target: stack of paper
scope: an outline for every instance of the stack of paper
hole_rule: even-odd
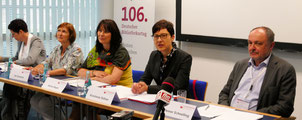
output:
[[[156,94],[147,94],[147,92],[145,92],[141,94],[133,94],[131,90],[131,88],[123,86],[121,86],[117,85],[119,86],[109,87],[103,88],[106,89],[113,91],[116,91],[119,98],[122,99],[127,99],[143,103],[150,104],[154,104],[155,102],[155,100]]]
[[[197,108],[200,115],[203,116],[211,118],[222,115],[230,111],[235,111],[235,109],[228,108],[226,107],[222,107],[214,105],[209,104],[209,105],[204,106]]]
[[[128,97],[129,100],[135,101],[147,104],[155,104],[156,103],[156,99],[154,98],[156,98],[156,94],[151,94],[144,93],[137,95]]]
[[[223,114],[215,118],[211,119],[212,120],[257,120],[264,117],[263,116],[263,115],[256,114],[242,111],[230,111],[228,112]]]
[[[203,116],[208,117],[213,119],[210,120],[257,120],[264,117],[263,116],[263,115],[256,114],[242,111],[240,111],[233,109],[225,107],[215,106],[217,105],[209,105],[211,104],[204,106],[198,108],[198,111],[201,116]]]

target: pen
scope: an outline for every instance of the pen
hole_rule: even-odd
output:
[[[211,106],[209,105],[204,109],[206,110]]]

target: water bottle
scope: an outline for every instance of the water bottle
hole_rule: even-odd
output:
[[[86,72],[86,77],[84,89],[84,97],[85,97],[88,91],[88,88],[91,84],[90,72],[88,69]]]
[[[12,67],[13,62],[12,59],[13,58],[9,58],[8,64],[7,67],[7,72],[8,76],[7,79],[9,79],[10,71]]]
[[[44,65],[43,76],[43,80],[42,78],[43,84],[45,82],[47,77],[48,77],[48,63],[45,63]]]

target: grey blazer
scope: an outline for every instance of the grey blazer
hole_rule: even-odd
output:
[[[285,117],[289,117],[293,111],[294,102],[295,98],[296,86],[296,75],[294,67],[290,64],[284,60],[272,54],[270,60],[268,64],[267,70],[263,81],[259,96],[259,99],[257,107],[257,111],[267,113],[278,115]],[[236,90],[241,79],[247,69],[248,65],[248,59],[244,59],[236,63],[230,75],[227,83],[222,90],[219,95],[219,99],[218,103],[221,104],[227,105],[229,106],[234,95],[235,90]]]
[[[21,48],[22,42],[18,42],[18,48],[15,57],[12,58],[14,62],[15,60],[16,62],[16,64],[24,66],[35,66],[39,64],[43,61],[45,60],[46,56],[46,51],[43,44],[41,39],[35,36],[33,36],[29,44],[30,44],[30,49],[28,55],[28,57],[24,59],[18,59],[18,56]],[[3,57],[1,62],[6,61],[8,61],[9,58],[7,57]]]

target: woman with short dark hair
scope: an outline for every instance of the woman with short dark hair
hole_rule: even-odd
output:
[[[28,32],[28,28],[26,23],[24,20],[20,19],[15,19],[10,22],[11,23],[7,26],[11,33],[11,37],[18,41],[17,50],[16,54],[12,58],[15,64],[21,65],[24,66],[33,66],[33,67],[39,64],[46,59],[46,52],[44,47],[43,42],[40,38]],[[0,103],[0,112],[1,114],[0,119],[8,119],[12,120],[17,119],[26,119],[28,113],[30,109],[29,102],[28,102],[32,95],[33,95],[33,91],[21,88],[13,85],[7,84],[5,83],[3,87],[3,97]],[[6,57],[0,56],[0,62],[5,62],[9,61],[9,57]]]

